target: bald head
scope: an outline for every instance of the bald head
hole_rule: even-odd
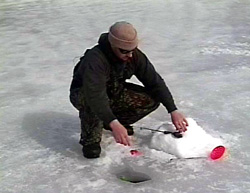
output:
[[[133,25],[127,22],[123,21],[122,22],[118,22],[112,25],[110,28],[108,37],[109,41],[113,46],[127,50],[131,50],[137,47],[138,45],[137,31],[136,30],[133,26]]]

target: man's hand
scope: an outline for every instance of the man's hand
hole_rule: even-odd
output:
[[[114,138],[115,138],[116,142],[122,144],[126,146],[128,145],[129,146],[131,145],[130,138],[128,136],[126,128],[117,120],[113,120],[115,121],[112,121],[109,125],[112,130]]]
[[[185,117],[181,113],[176,110],[170,113],[171,114],[171,118],[173,123],[178,131],[181,132],[185,132],[187,129],[188,123]]]

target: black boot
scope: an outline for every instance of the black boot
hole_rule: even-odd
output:
[[[87,158],[96,158],[100,157],[101,149],[101,147],[99,143],[93,143],[95,144],[88,145],[84,146],[86,145],[83,145],[82,152],[83,152],[83,156]]]

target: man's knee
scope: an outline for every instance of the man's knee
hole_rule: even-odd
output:
[[[152,98],[151,94],[142,86],[130,83],[126,83],[124,95],[125,100],[128,105],[134,107],[134,108],[151,109],[156,109],[160,104],[159,102]]]

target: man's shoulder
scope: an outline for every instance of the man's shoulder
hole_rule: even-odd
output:
[[[141,51],[138,47],[133,54],[133,59],[134,63],[138,64],[141,63],[139,64],[143,63],[142,64],[146,62],[147,60],[147,56],[142,52],[144,51]]]
[[[104,56],[98,45],[94,46],[93,48],[89,49],[86,50],[84,54],[84,57],[87,59],[94,60],[98,60],[104,58]]]
[[[98,46],[98,45],[90,49],[87,49],[85,52],[83,57],[81,58],[82,62],[81,61],[83,68],[86,68],[87,66],[91,66],[91,68],[96,69],[105,69],[105,71],[107,71],[109,67],[109,64],[106,58]]]
[[[137,48],[134,53],[135,57],[137,57],[137,59],[145,58],[147,56],[145,54],[141,49]]]

